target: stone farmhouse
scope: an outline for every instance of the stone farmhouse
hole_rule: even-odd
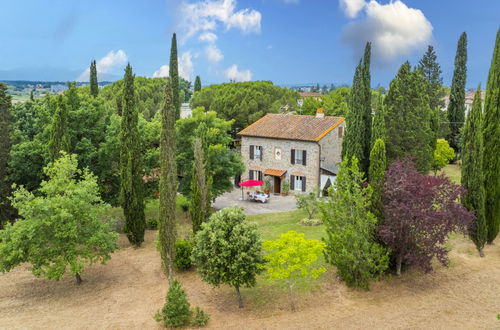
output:
[[[268,114],[263,117],[238,133],[241,138],[241,155],[247,169],[241,176],[241,180],[269,180],[271,184],[271,192],[277,194],[282,192],[284,183],[288,182],[291,192],[311,192],[318,188],[323,195],[334,182],[341,156],[342,142],[345,126],[345,118],[341,117],[324,116],[323,110],[318,108],[317,115]]]

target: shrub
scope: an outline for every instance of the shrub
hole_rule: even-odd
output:
[[[323,224],[322,220],[320,219],[315,219],[303,218],[299,223],[304,226],[318,226]]]
[[[187,198],[183,195],[177,195],[177,204],[181,209],[184,212],[188,212],[189,210],[189,202]]]
[[[193,247],[191,242],[187,240],[181,239],[176,240],[176,250],[174,262],[175,267],[181,270],[185,270],[189,269],[192,265],[192,261],[191,256]]]
[[[201,308],[197,306],[194,310],[193,313],[194,315],[191,321],[191,325],[200,327],[205,326],[210,318],[210,316],[204,312]]]
[[[147,228],[151,230],[156,230],[158,227],[158,220],[154,218],[152,218],[147,220]]]
[[[167,327],[181,327],[187,325],[191,314],[190,305],[187,299],[187,297],[179,281],[175,279],[171,282],[166,298],[165,306],[159,311],[155,315],[155,320],[159,322],[163,321]]]

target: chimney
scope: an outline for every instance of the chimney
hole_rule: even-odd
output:
[[[316,118],[324,118],[324,113],[323,108],[318,108],[316,112]]]

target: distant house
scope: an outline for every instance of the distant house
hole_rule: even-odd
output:
[[[290,186],[290,192],[310,192],[318,188],[323,192],[327,191],[328,187],[334,183],[341,157],[342,142],[345,124],[345,118],[341,117],[324,116],[323,109],[318,109],[316,116],[283,114],[268,114],[238,133],[241,138],[241,156],[248,170],[242,174],[241,179],[269,180],[272,186],[271,190],[274,194],[282,192],[283,182],[288,182]]]
[[[467,115],[470,110],[472,109],[472,105],[475,93],[475,91],[471,91],[473,92],[466,92],[465,95],[465,114]],[[442,99],[444,102],[444,107],[440,110],[447,110],[448,107],[450,102],[450,98],[451,97],[447,96]],[[484,102],[485,98],[486,90],[482,90],[481,92],[481,96],[483,103],[482,105],[484,106]]]
[[[321,100],[323,96],[321,93],[315,92],[299,92],[299,95],[300,97],[298,101],[298,105],[301,106],[303,105],[303,100],[306,98],[314,98],[314,99],[319,101]]]

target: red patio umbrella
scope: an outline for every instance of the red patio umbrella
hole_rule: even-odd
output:
[[[239,183],[240,187],[249,187],[260,186],[264,184],[264,181],[252,180],[247,180]]]
[[[251,187],[260,186],[264,184],[264,181],[252,180],[247,180],[245,181],[239,183],[239,184],[242,189],[242,200],[244,200],[243,186],[244,187]]]

